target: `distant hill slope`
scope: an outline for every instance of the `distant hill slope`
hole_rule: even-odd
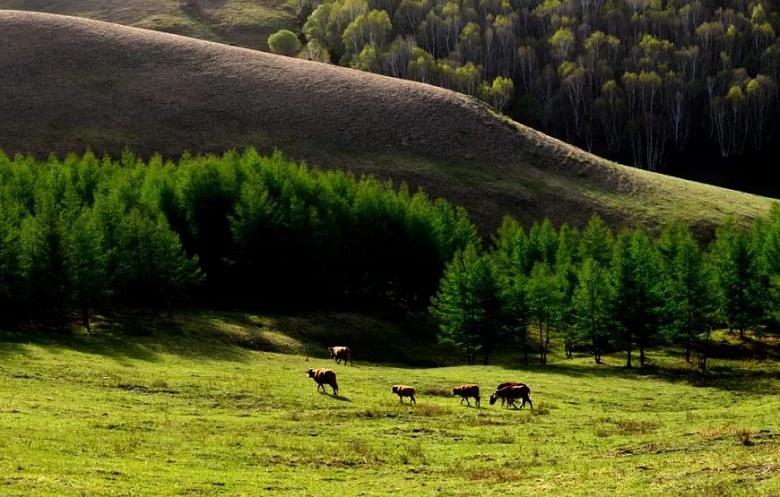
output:
[[[466,206],[486,233],[495,229],[504,214],[511,214],[527,225],[544,218],[580,227],[596,212],[614,227],[641,225],[652,231],[675,219],[691,223],[704,237],[729,214],[744,222],[766,212],[772,200],[613,164],[503,118],[476,100],[432,86],[180,36],[73,17],[17,11],[0,11],[0,147],[8,153],[59,154],[90,148],[99,154],[119,154],[126,146],[144,156],[156,153],[173,158],[185,151],[201,153],[253,146],[266,153],[277,147],[289,157],[323,168],[339,167],[424,187],[429,193]]]
[[[268,51],[267,37],[282,28],[297,29],[297,22],[292,7],[288,6],[286,0],[0,0],[0,10],[7,9],[33,11],[74,16],[183,35],[227,44]]]

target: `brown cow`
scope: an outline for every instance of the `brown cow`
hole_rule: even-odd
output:
[[[412,386],[398,385],[393,385],[391,391],[399,396],[399,400],[402,404],[403,397],[410,397],[410,403],[416,403],[415,394],[415,390]]]
[[[496,391],[506,387],[509,386],[521,386],[525,385],[524,383],[520,382],[505,382],[500,384],[496,387]],[[501,406],[504,406],[505,402],[505,398],[501,398]]]
[[[333,346],[328,348],[329,354],[336,362],[338,365],[343,359],[345,366],[348,360],[351,366],[353,365],[352,360],[352,356],[351,349],[346,346]]]
[[[530,397],[530,388],[526,385],[511,385],[495,391],[490,397],[490,405],[494,404],[498,398],[505,399],[508,405],[517,409],[515,402],[516,399],[522,399],[523,401],[520,407],[521,408],[527,403],[529,404],[531,409],[533,409],[532,403]]]
[[[325,394],[326,390],[324,386],[326,384],[332,387],[334,396],[338,396],[338,386],[335,372],[326,368],[308,368],[307,373],[309,378],[313,378],[318,385],[317,390],[322,389]]]
[[[453,395],[457,395],[461,396],[461,405],[464,399],[470,407],[469,396],[475,398],[476,404],[478,408],[480,405],[480,395],[479,386],[475,384],[466,384],[453,388]]]

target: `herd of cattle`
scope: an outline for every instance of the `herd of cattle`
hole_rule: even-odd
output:
[[[518,408],[514,401],[523,400],[519,408],[523,408],[527,403],[532,410],[533,406],[530,397],[530,389],[526,384],[517,382],[506,382],[498,385],[494,392],[490,395],[489,402],[491,406],[500,398],[502,407],[506,402],[507,407]],[[307,372],[309,378],[313,378],[317,385],[317,390],[321,389],[326,393],[325,384],[332,388],[334,396],[338,396],[338,385],[335,371],[327,368],[309,368]],[[480,387],[475,384],[466,384],[453,388],[453,395],[461,397],[461,404],[465,400],[470,407],[469,398],[475,398],[476,407],[480,407]],[[347,360],[352,366],[352,353],[350,348],[345,346],[334,346],[328,348],[331,357],[340,365],[342,360],[346,366]],[[391,389],[392,393],[399,396],[399,401],[403,404],[403,398],[408,397],[411,403],[416,404],[415,391],[413,387],[405,385],[394,385]]]

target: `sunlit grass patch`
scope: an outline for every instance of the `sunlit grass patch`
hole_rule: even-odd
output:
[[[416,412],[421,415],[429,417],[435,417],[444,415],[449,414],[450,410],[435,404],[425,403],[420,403],[416,408]]]
[[[465,470],[464,477],[469,480],[484,481],[489,481],[495,483],[505,483],[514,481],[523,478],[523,472],[519,470],[515,470],[501,467],[484,467],[480,468],[472,468]]]
[[[610,418],[603,418],[596,421],[595,431],[596,437],[608,437],[614,435],[634,435],[651,433],[655,431],[659,428],[659,423],[652,421],[631,419],[625,420],[618,420]]]
[[[771,430],[757,430],[742,426],[728,425],[723,427],[705,427],[699,431],[699,435],[706,440],[736,440],[740,445],[749,446],[755,445],[759,441],[765,441],[774,439]]]
[[[420,389],[419,394],[431,396],[442,397],[453,397],[452,389],[445,388],[439,387],[424,387]]]
[[[421,443],[418,441],[416,442],[408,443],[403,446],[398,456],[398,459],[401,464],[408,465],[428,465],[428,457]]]

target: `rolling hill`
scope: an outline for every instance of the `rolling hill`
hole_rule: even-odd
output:
[[[82,0],[0,0],[0,9],[33,11],[74,16],[171,33],[259,50],[268,50],[267,37],[282,28],[295,29],[297,23],[292,7],[284,0]]]
[[[581,227],[592,214],[598,214],[613,227],[642,226],[653,232],[675,219],[690,223],[703,238],[728,215],[745,222],[765,214],[774,200],[630,168],[599,158],[500,116],[475,99],[433,86],[187,37],[77,17],[9,10],[0,12],[0,148],[8,154],[27,153],[40,157],[92,149],[95,153],[117,155],[127,148],[144,157],[157,153],[173,159],[185,151],[210,154],[253,145],[265,154],[278,147],[286,156],[320,168],[343,168],[423,188],[431,195],[465,206],[485,232],[492,232],[504,214],[511,214],[527,225],[544,218]]]

